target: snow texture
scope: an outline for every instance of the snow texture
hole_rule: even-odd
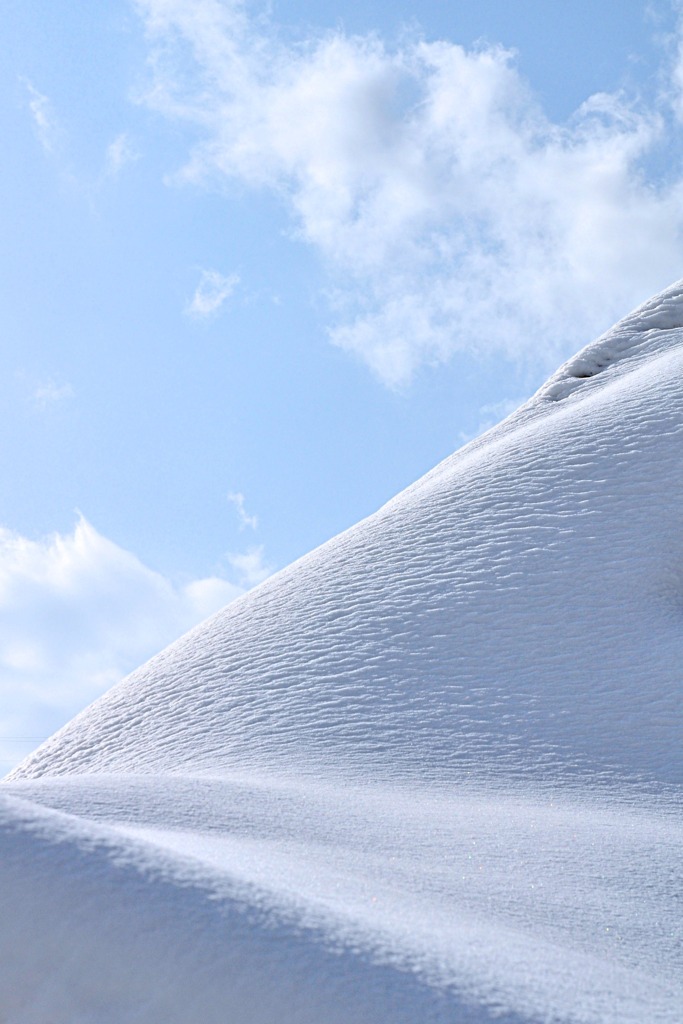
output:
[[[4,1024],[226,1024],[456,1024],[558,1022],[569,1024],[681,1024],[683,1000],[681,665],[683,657],[683,281],[648,302],[567,363],[517,413],[452,456],[373,515],[260,585],[175,643],[94,703],[14,770],[0,788],[0,1021]]]

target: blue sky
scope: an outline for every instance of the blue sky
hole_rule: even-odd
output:
[[[0,759],[7,764],[148,655],[225,601],[364,516],[533,392],[556,365],[638,303],[680,276],[683,250],[682,88],[679,11],[668,2],[469,2],[336,4],[282,0],[266,5],[214,0],[65,0],[28,4],[12,0],[6,10],[0,117],[6,145],[0,176],[3,211],[0,408],[0,736]]]

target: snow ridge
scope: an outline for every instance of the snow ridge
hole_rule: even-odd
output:
[[[646,303],[566,363],[516,414],[447,460],[371,516],[284,570],[192,631],[111,690],[17,767],[0,789],[0,888],[8,911],[0,925],[0,995],[0,1018],[9,1024],[218,1021],[348,1024],[389,1021],[605,1024],[677,1023],[683,1001],[683,926],[677,908],[683,835],[680,822],[683,743],[680,710],[683,651],[683,281]],[[21,921],[20,957],[15,948],[16,921]],[[63,954],[66,933],[75,957]]]

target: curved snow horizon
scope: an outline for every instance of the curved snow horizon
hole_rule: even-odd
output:
[[[680,711],[683,652],[683,280],[647,302],[566,363],[517,413],[449,458],[371,516],[275,575],[167,648],[85,710],[9,774],[0,791],[0,874],[5,909],[0,925],[0,1017],[9,1024],[182,1021],[303,1024],[423,1022],[677,1022],[683,1002],[680,908],[682,731]]]

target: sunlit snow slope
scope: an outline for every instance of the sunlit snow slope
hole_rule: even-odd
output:
[[[372,516],[281,572],[177,642],[91,706],[16,769],[0,790],[0,1018],[3,1024],[168,1022],[321,1024],[509,1021],[681,1024],[683,1013],[680,786],[683,779],[680,703],[683,660],[683,286],[680,281],[574,357],[513,417],[451,457]]]

